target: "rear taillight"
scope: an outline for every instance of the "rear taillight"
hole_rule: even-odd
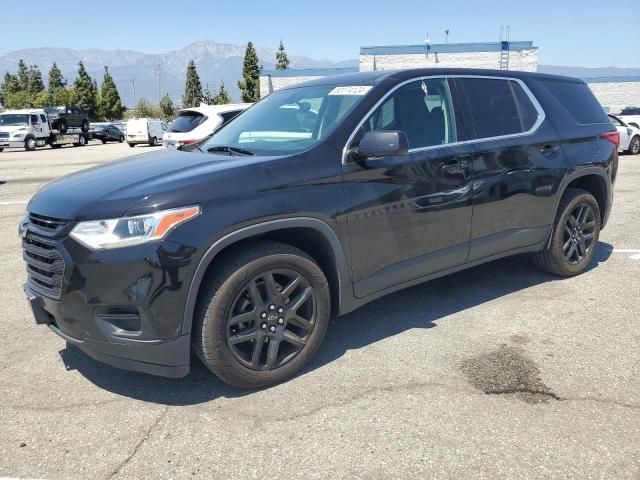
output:
[[[603,139],[609,141],[615,145],[617,149],[618,148],[620,144],[620,135],[618,131],[614,131],[610,132],[605,132],[602,136]]]
[[[189,145],[194,144],[198,142],[199,141],[194,139],[192,140],[181,140],[179,143],[182,145]]]

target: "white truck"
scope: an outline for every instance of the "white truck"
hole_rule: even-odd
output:
[[[52,148],[58,148],[64,145],[85,146],[90,138],[80,128],[70,129],[64,134],[51,129],[48,114],[42,109],[24,109],[22,110],[10,110],[0,113],[0,153],[6,148],[23,148],[28,151],[32,151],[39,147],[48,145]]]

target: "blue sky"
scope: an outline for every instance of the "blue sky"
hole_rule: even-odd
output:
[[[245,44],[249,39],[262,46],[276,46],[281,38],[289,52],[319,59],[341,60],[356,58],[361,45],[420,44],[428,31],[433,44],[444,42],[444,30],[450,29],[449,42],[494,41],[498,39],[500,25],[511,25],[511,40],[533,40],[540,49],[540,63],[592,67],[605,66],[640,67],[640,8],[637,0],[618,0],[608,3],[593,0],[459,1],[400,0],[383,2],[356,0],[326,0],[286,2],[274,0],[267,2],[252,1],[158,0],[151,1],[117,0],[58,3],[41,0],[30,0],[28,16],[23,8],[3,8],[0,55],[16,49],[49,46],[75,48],[121,48],[156,53],[179,49],[194,41],[206,38],[221,42]]]

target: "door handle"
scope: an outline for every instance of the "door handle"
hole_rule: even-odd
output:
[[[468,172],[469,166],[469,161],[463,157],[459,159],[451,160],[443,164],[442,168],[445,173],[451,175],[462,175],[466,177]]]

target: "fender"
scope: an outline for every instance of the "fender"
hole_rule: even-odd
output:
[[[241,228],[226,235],[215,241],[208,249],[200,260],[190,285],[184,311],[182,333],[190,335],[196,302],[202,280],[210,264],[223,249],[241,240],[274,231],[290,228],[309,228],[315,230],[327,240],[331,246],[336,263],[338,274],[338,290],[340,297],[337,302],[342,305],[343,298],[350,288],[350,278],[348,265],[340,242],[334,230],[324,221],[311,217],[295,217],[290,218],[267,221]]]
[[[554,213],[552,218],[554,223],[557,216],[559,204],[569,184],[578,179],[590,175],[597,175],[601,177],[605,183],[606,191],[606,207],[605,214],[602,220],[602,228],[605,225],[609,215],[611,204],[611,197],[612,193],[611,180],[606,170],[601,167],[583,167],[566,174],[560,183],[554,206]],[[547,244],[547,249],[550,244],[553,232],[553,223],[552,223]]]

